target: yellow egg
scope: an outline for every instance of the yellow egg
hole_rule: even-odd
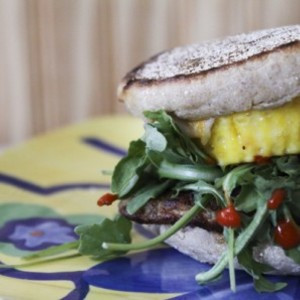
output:
[[[204,149],[222,165],[234,164],[244,162],[250,162],[254,160],[255,156],[262,156],[266,157],[300,153],[300,97],[299,97],[281,107],[272,109],[243,112],[217,118],[214,121],[208,128],[207,121],[200,121],[190,122],[189,124],[195,137],[199,138]]]

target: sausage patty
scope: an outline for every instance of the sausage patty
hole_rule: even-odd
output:
[[[167,193],[162,195],[158,198],[149,200],[145,206],[132,215],[127,212],[126,208],[130,199],[120,201],[119,208],[120,213],[127,218],[138,223],[145,224],[173,224],[189,210],[194,204],[193,197],[193,193],[189,192],[183,192],[185,193],[180,193],[175,197],[171,197],[171,194]],[[194,217],[188,225],[191,226],[197,226],[210,231],[222,232],[222,227],[216,223],[214,213],[218,208],[216,202],[212,201],[207,204],[207,209],[200,212]]]

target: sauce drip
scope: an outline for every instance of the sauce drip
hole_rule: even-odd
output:
[[[97,205],[101,207],[102,206],[107,205],[111,205],[114,201],[118,199],[118,195],[110,193],[107,193],[105,194],[99,198],[98,202],[97,200]]]
[[[227,207],[223,209],[216,212],[216,220],[218,224],[225,227],[238,228],[241,226],[241,219],[240,215],[236,210],[232,203],[230,203]]]
[[[286,250],[291,249],[299,245],[300,243],[300,230],[297,225],[296,223],[295,223],[291,220],[283,220],[279,221],[275,229],[274,238],[275,242],[279,245],[284,249]]]
[[[274,190],[271,197],[268,201],[267,205],[269,210],[275,210],[281,205],[284,200],[286,196],[286,191],[283,189],[278,189]]]
[[[270,163],[271,160],[270,157],[266,157],[258,155],[257,154],[254,158],[254,162],[259,165],[267,164]]]

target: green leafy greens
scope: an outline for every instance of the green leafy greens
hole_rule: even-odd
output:
[[[280,290],[286,286],[286,284],[281,282],[275,283],[272,282],[268,280],[262,275],[263,273],[271,271],[273,269],[268,266],[264,264],[255,261],[252,256],[250,249],[244,249],[238,256],[238,261],[253,278],[255,287],[257,291],[262,292],[274,292]]]
[[[101,219],[99,223],[87,225],[80,225],[75,228],[75,233],[79,235],[79,240],[56,246],[53,246],[46,249],[38,251],[23,258],[27,260],[38,259],[45,257],[57,255],[65,252],[72,251],[71,257],[74,253],[76,254],[89,256],[94,259],[105,259],[126,253],[128,251],[113,251],[102,248],[102,243],[105,242],[122,243],[125,245],[131,242],[131,236],[130,234],[132,226],[130,221],[122,216],[117,215],[114,220],[113,220],[107,218]],[[30,263],[25,265],[31,265]],[[5,267],[11,267],[10,265]]]
[[[130,233],[132,225],[130,221],[123,217],[118,216],[113,220],[108,219],[104,219],[98,224],[76,226],[75,231],[79,236],[79,245],[78,250],[80,254],[90,256],[95,259],[102,259],[108,256],[114,255],[114,252],[103,248],[101,246],[104,241],[108,242],[129,243],[131,242],[131,238]],[[127,253],[122,251],[119,254]]]

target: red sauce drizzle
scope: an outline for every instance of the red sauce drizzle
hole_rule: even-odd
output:
[[[259,165],[267,164],[271,162],[271,158],[269,157],[259,156],[261,155],[256,155],[254,158],[254,162]]]
[[[280,220],[275,228],[274,237],[275,242],[283,248],[287,250],[295,247],[299,245],[300,243],[300,230],[296,223],[291,220]]]
[[[277,189],[275,190],[274,190],[271,197],[268,201],[267,205],[269,210],[276,210],[282,203],[286,196],[286,192],[285,189]]]
[[[114,201],[118,199],[118,195],[117,194],[107,193],[105,194],[99,198],[98,202],[97,200],[97,205],[101,207],[102,206],[107,205],[111,205]]]
[[[232,203],[230,203],[227,207],[223,209],[216,212],[216,220],[218,224],[225,227],[238,228],[241,226],[241,219],[240,215],[236,210]]]
[[[208,165],[216,165],[217,163],[213,158],[209,157],[207,157],[205,161]]]

